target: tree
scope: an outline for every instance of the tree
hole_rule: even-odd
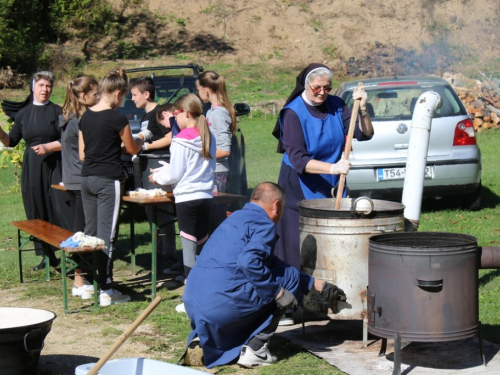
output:
[[[30,73],[37,69],[38,60],[43,50],[44,43],[49,40],[54,36],[51,25],[50,0],[0,0],[0,66],[10,66],[17,71]]]

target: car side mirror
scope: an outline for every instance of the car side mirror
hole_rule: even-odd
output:
[[[250,108],[248,104],[246,103],[235,103],[234,106],[235,112],[236,110],[236,115],[237,117],[249,114],[250,112]]]

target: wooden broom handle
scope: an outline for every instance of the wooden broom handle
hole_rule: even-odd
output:
[[[357,118],[360,104],[360,98],[354,101],[353,107],[348,133],[344,154],[344,159],[349,161],[349,156],[352,144],[353,136],[355,127],[356,119]],[[338,186],[337,194],[335,202],[335,210],[340,210],[341,202],[345,184],[346,174],[341,174]],[[359,82],[357,87],[362,87],[364,83]]]
[[[92,368],[86,375],[97,375],[98,372],[110,358],[121,346],[131,335],[137,328],[150,314],[158,305],[162,300],[160,296],[158,296],[152,302],[141,314],[123,334],[118,338],[112,346],[96,364]]]

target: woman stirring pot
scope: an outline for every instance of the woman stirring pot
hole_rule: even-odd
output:
[[[300,269],[299,214],[297,203],[302,200],[311,199],[330,198],[332,188],[338,183],[340,174],[348,174],[350,167],[350,161],[341,159],[345,144],[345,137],[348,132],[352,111],[341,98],[331,95],[333,73],[325,65],[312,63],[297,76],[296,86],[280,113],[273,135],[279,139],[278,152],[284,153],[278,183],[286,191],[286,202],[283,216],[277,227],[278,240],[274,254],[289,264]],[[360,112],[354,115],[358,116],[354,137],[359,141],[370,140],[373,134],[373,128],[366,108],[367,96],[363,86],[353,92],[353,99],[360,99]]]

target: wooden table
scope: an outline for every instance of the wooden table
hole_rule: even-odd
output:
[[[153,300],[156,296],[156,278],[157,280],[156,269],[157,258],[156,249],[156,241],[158,229],[156,222],[156,209],[158,205],[167,204],[175,204],[174,194],[170,192],[165,195],[167,196],[157,197],[151,197],[143,195],[133,196],[127,195],[123,196],[123,202],[134,203],[143,206],[153,206],[152,215],[152,223],[151,227],[152,245],[151,276],[151,295]],[[248,201],[248,197],[239,195],[224,193],[218,193],[213,199],[213,204],[226,204],[238,201]],[[135,248],[131,249],[135,260]],[[131,216],[131,222],[135,219]],[[132,231],[133,226],[131,223],[131,229]]]

